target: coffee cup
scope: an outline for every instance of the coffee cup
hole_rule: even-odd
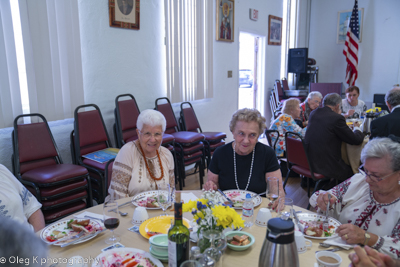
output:
[[[339,267],[342,261],[342,258],[336,253],[328,251],[321,251],[316,253],[316,257],[317,261],[319,267]]]
[[[132,220],[132,224],[140,224],[147,220],[149,217],[146,208],[142,207],[137,207],[134,212],[133,215]]]
[[[312,241],[306,239],[302,233],[298,231],[295,231],[295,241],[297,248],[298,254],[303,253],[307,251],[307,247],[312,247]]]
[[[258,213],[255,221],[256,225],[263,227],[267,227],[268,222],[272,217],[270,210],[266,208],[261,208]]]

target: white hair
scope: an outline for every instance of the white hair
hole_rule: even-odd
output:
[[[382,158],[389,157],[391,163],[391,167],[392,171],[396,171],[400,170],[400,143],[399,143],[389,138],[386,137],[382,138],[375,138],[367,143],[363,149],[361,153],[361,162],[364,164],[367,158]]]
[[[166,120],[164,116],[161,112],[154,110],[149,109],[142,111],[139,115],[137,121],[137,127],[140,131],[141,130],[143,129],[143,125],[145,124],[152,127],[159,126],[163,127],[162,128],[163,133],[164,132],[166,128]]]
[[[322,100],[323,98],[322,94],[320,92],[316,91],[313,91],[309,93],[307,97],[307,100],[312,99],[315,97],[321,98],[319,99]]]

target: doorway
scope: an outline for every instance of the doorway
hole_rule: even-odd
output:
[[[238,109],[247,108],[259,108],[258,93],[259,81],[258,77],[259,69],[259,50],[261,38],[253,34],[246,32],[240,32],[239,37],[239,78],[238,101]]]

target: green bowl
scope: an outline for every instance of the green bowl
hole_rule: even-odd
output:
[[[230,249],[237,251],[242,251],[246,250],[252,246],[254,244],[255,240],[254,236],[249,233],[241,231],[230,231],[226,233],[225,234],[226,238],[231,238],[236,235],[240,236],[245,235],[249,237],[250,241],[250,243],[244,246],[239,246],[228,243],[227,244]]]
[[[155,256],[163,258],[168,258],[168,249],[161,250],[156,248],[157,247],[151,246],[150,245],[149,251]]]
[[[159,235],[155,235],[149,238],[149,243],[153,246],[160,248],[168,248],[168,238],[167,234],[157,234]]]

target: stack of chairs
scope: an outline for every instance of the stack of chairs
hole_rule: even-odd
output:
[[[92,199],[90,177],[87,169],[83,167],[71,164],[64,164],[60,155],[47,121],[43,115],[36,113],[31,114],[26,114],[17,116],[14,121],[14,130],[12,134],[13,151],[12,160],[14,174],[19,180],[37,199],[42,205],[42,209],[46,223],[50,223],[83,209],[92,206]],[[18,124],[18,120],[26,117],[39,122],[24,124]]]

